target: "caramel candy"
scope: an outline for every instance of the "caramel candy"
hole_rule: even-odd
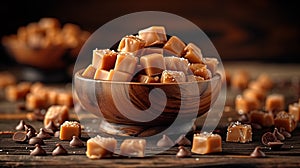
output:
[[[95,74],[96,70],[92,65],[89,65],[84,71],[82,74],[82,76],[88,78],[93,79]]]
[[[265,93],[262,91],[261,91],[254,89],[245,89],[243,92],[243,97],[247,99],[254,99],[259,101],[263,101],[265,98]]]
[[[140,57],[146,55],[153,54],[155,53],[163,55],[164,54],[164,50],[161,48],[154,48],[150,47],[152,48],[144,48],[139,50],[136,54],[137,57]]]
[[[187,59],[175,57],[173,56],[171,57],[164,57],[164,59],[167,71],[168,70],[177,71],[181,71],[185,73],[186,75],[189,68],[188,65],[189,63]]]
[[[278,112],[279,111],[284,110],[285,102],[284,96],[280,94],[272,94],[268,96],[267,95],[265,106],[266,111]]]
[[[122,38],[120,42],[118,47],[118,51],[129,52],[133,52],[137,51],[142,48],[144,47],[145,43],[145,41],[135,36],[131,35],[127,36],[126,36]]]
[[[242,90],[246,88],[247,88],[249,81],[250,77],[247,71],[241,70],[237,71],[231,78],[231,85],[234,89],[238,89]]]
[[[196,63],[198,64],[190,64],[189,67],[191,71],[192,71],[194,75],[203,77],[205,80],[213,78],[212,77],[212,75],[209,69],[206,68],[208,67],[204,64],[200,64]]]
[[[297,103],[293,103],[295,104],[290,104],[289,107],[289,114],[291,114],[296,122],[298,122],[300,119],[300,105]]]
[[[163,70],[167,69],[166,68],[163,55],[162,54],[158,54],[154,53],[155,54],[151,54],[143,56],[140,59],[140,63],[145,70],[146,74],[149,76],[155,76],[161,74]]]
[[[284,111],[280,111],[282,112],[279,112],[276,116],[274,120],[274,123],[275,127],[279,128],[283,127],[286,131],[291,132],[296,128],[297,124],[293,118],[293,116]]]
[[[187,81],[190,82],[204,81],[205,79],[203,77],[199,76],[192,75],[188,75],[187,77]]]
[[[216,58],[212,58],[206,57],[208,58],[204,58],[204,61],[207,66],[207,68],[211,71],[212,75],[213,76],[214,76],[217,70],[219,62]]]
[[[36,109],[44,108],[46,105],[47,101],[45,97],[43,96],[42,96],[35,94],[30,93],[26,95],[26,108],[31,110]]]
[[[245,114],[251,112],[249,111],[260,109],[261,106],[259,101],[255,99],[250,99],[242,97],[244,96],[238,95],[235,100],[235,107],[236,111],[240,114]]]
[[[112,157],[113,154],[117,145],[117,140],[114,138],[107,138],[97,135],[96,137],[92,138],[90,138],[87,142],[87,149],[86,154],[88,158],[93,159],[97,159],[109,157]]]
[[[145,47],[154,45],[159,44],[164,44],[167,40],[166,32],[164,27],[162,26],[151,26],[151,27],[141,30],[138,33],[138,37],[143,40],[145,41]]]
[[[94,76],[94,79],[105,80],[107,80],[109,75],[109,71],[104,70],[100,69],[97,69]]]
[[[267,112],[260,111],[254,110],[256,111],[252,111],[250,112],[250,116],[249,118],[251,123],[256,123],[264,127],[270,127],[274,125],[274,118],[273,113],[269,112],[265,113]]]
[[[131,80],[132,76],[131,74],[124,72],[114,70],[110,70],[108,75],[107,80],[116,81],[129,82]]]
[[[0,89],[4,88],[10,85],[12,85],[16,83],[16,79],[11,73],[7,72],[0,72]]]
[[[72,93],[70,92],[59,92],[57,96],[57,103],[55,104],[61,105],[65,105],[69,107],[72,107],[73,105],[73,100]]]
[[[180,40],[177,36],[172,36],[165,44],[163,48],[170,51],[174,54],[175,54],[175,56],[181,57],[184,51],[184,49],[186,46],[184,42]]]
[[[50,89],[48,92],[47,97],[47,104],[49,105],[53,105],[57,104],[58,100],[57,102],[58,95],[58,91],[53,89],[54,90]]]
[[[13,102],[14,101],[15,101],[25,98],[26,94],[29,93],[31,85],[31,83],[27,82],[23,82],[16,85],[11,85],[6,87],[5,89],[5,93],[6,99]]]
[[[131,74],[133,74],[136,68],[138,60],[138,58],[131,55],[127,53],[119,53],[117,56],[116,62],[115,65],[114,70],[124,72]]]
[[[145,75],[138,75],[137,80],[142,83],[159,83],[160,81],[160,80],[159,76],[155,76],[153,77]]]
[[[120,147],[120,155],[128,156],[133,157],[144,157],[146,142],[146,140],[144,139],[125,139],[122,143]]]
[[[60,140],[72,140],[73,136],[75,136],[80,137],[81,135],[81,127],[80,123],[79,123],[76,121],[65,121],[60,127],[60,137],[59,135]]]
[[[252,141],[252,130],[251,125],[243,124],[242,124],[239,122],[233,122],[228,126],[227,130],[227,134],[226,141],[229,142],[237,142],[244,143]]]
[[[262,73],[262,75],[261,73],[257,79],[257,83],[258,82],[260,83],[262,88],[266,90],[270,90],[273,86],[273,81],[271,77],[265,73]]]
[[[65,121],[69,119],[69,110],[67,106],[63,105],[52,105],[48,110],[45,115],[44,124],[44,126],[47,126],[51,120],[57,127],[59,126]]]
[[[109,71],[109,70],[114,68],[117,57],[117,53],[113,51],[107,49],[105,50],[97,50],[97,49],[93,51],[93,59],[92,66],[96,69],[100,69]]]
[[[184,73],[182,71],[178,71],[164,70],[162,73],[161,79],[161,83],[175,83],[186,82],[186,78]]]
[[[216,134],[209,133],[203,132],[205,133],[195,134],[194,133],[192,149],[190,150],[194,153],[201,154],[215,153],[218,152],[222,152],[222,140],[220,135]]]
[[[188,59],[190,63],[203,63],[203,58],[200,48],[198,48],[195,44],[191,43],[189,43],[184,49],[185,54],[184,57],[184,58]]]

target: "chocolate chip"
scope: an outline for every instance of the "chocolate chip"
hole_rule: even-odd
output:
[[[68,153],[66,149],[60,144],[56,144],[56,148],[52,151],[52,155],[54,156],[59,155],[67,155]]]
[[[28,132],[28,129],[31,128],[31,132],[32,130],[35,134],[36,132],[36,131],[34,127],[28,124],[25,124],[24,127],[26,132]]]
[[[283,141],[285,140],[285,136],[280,133],[276,127],[273,132],[273,133],[276,137],[278,140]]]
[[[184,136],[186,135],[182,135],[175,141],[177,145],[182,146],[190,146],[191,145],[191,141]]]
[[[268,142],[267,146],[268,144],[269,148],[270,146],[272,150],[276,150],[280,149],[283,145],[284,143],[280,141],[275,141],[277,142]]]
[[[28,130],[27,134],[26,134],[28,139],[29,139],[36,136],[36,134],[33,130],[32,132],[32,128],[28,128]]]
[[[27,139],[26,132],[20,131],[16,132],[15,132],[12,138],[14,140],[12,141],[19,142],[25,142]]]
[[[24,120],[20,120],[20,121],[16,127],[14,128],[18,131],[24,131],[25,129],[24,124],[25,126],[25,121]]]
[[[70,144],[69,145],[73,147],[80,147],[84,146],[83,142],[76,136],[71,137],[73,138],[70,142]]]
[[[257,158],[264,157],[266,156],[264,152],[263,152],[259,146],[257,147],[256,147],[252,153],[251,152],[250,156],[253,157]]]
[[[191,157],[192,155],[192,153],[187,149],[183,146],[179,146],[178,148],[179,150],[176,155],[177,158],[182,158]]]
[[[36,137],[44,139],[50,139],[51,137],[51,135],[43,128],[42,127]]]
[[[28,144],[33,145],[37,144],[42,145],[44,145],[45,144],[42,138],[35,137],[31,137],[33,138],[30,138]]]
[[[262,126],[259,124],[255,123],[251,123],[251,127],[254,129],[258,130],[262,129]]]
[[[157,142],[157,146],[160,147],[170,147],[175,145],[173,141],[166,135],[164,134],[162,138]]]
[[[292,137],[291,133],[290,133],[286,131],[285,132],[285,128],[281,127],[279,130],[280,133],[286,137],[284,138],[291,138]]]
[[[53,130],[51,131],[54,132],[58,130],[58,129],[54,123],[55,122],[51,121],[44,127],[47,129]]]
[[[262,144],[267,145],[268,145],[268,142],[276,142],[277,140],[276,136],[274,134],[270,132],[266,132],[265,135],[264,133],[261,139]]]
[[[35,156],[45,156],[46,155],[46,151],[38,144],[37,145],[36,143],[35,148],[34,150],[30,152],[30,155]]]

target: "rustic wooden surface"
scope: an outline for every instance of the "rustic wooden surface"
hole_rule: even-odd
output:
[[[150,157],[140,158],[128,158],[115,155],[112,159],[90,160],[85,155],[86,147],[76,148],[69,147],[68,141],[61,141],[57,138],[53,138],[44,141],[46,145],[41,146],[47,151],[48,156],[30,156],[29,153],[34,147],[27,144],[21,144],[12,141],[12,135],[15,127],[20,119],[26,119],[26,113],[22,112],[17,112],[16,104],[21,103],[10,103],[5,101],[1,95],[0,108],[0,167],[91,167],[214,167],[218,166],[225,167],[300,167],[300,124],[292,134],[292,138],[285,140],[282,149],[274,151],[264,146],[262,150],[266,153],[267,157],[263,158],[251,158],[249,155],[256,146],[263,146],[260,142],[260,138],[263,133],[267,131],[271,131],[274,129],[270,128],[259,130],[253,130],[253,142],[244,144],[236,143],[229,143],[225,142],[226,129],[228,122],[237,120],[237,115],[233,108],[232,103],[234,96],[239,93],[228,88],[227,100],[226,107],[221,120],[216,130],[222,137],[223,153],[204,155],[193,154],[191,158],[176,158],[177,147],[176,146],[162,153]],[[278,84],[277,88],[272,91],[287,94],[287,103],[297,101],[299,97],[299,88],[293,86],[292,91],[288,90],[292,88],[281,89],[282,87],[291,86],[295,84],[299,86],[299,67],[291,65],[287,66],[278,65],[264,66],[258,65],[254,68],[250,66],[241,66],[244,68],[255,69],[252,74],[254,76],[263,70],[262,69],[274,76],[279,76],[286,80],[285,84]],[[56,143],[61,143],[68,151],[68,156],[52,156],[51,153]],[[233,73],[238,66],[234,63],[224,65]],[[42,122],[35,121],[33,122],[28,122],[36,128],[42,127]],[[205,116],[197,120],[197,130],[200,130]],[[87,134],[83,132],[83,137],[84,143],[89,138]],[[191,134],[187,137],[191,140]],[[72,118],[76,117],[74,114]]]

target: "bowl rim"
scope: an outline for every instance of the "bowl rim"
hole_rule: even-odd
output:
[[[174,85],[180,85],[193,84],[198,83],[196,84],[207,83],[214,81],[220,80],[221,83],[221,74],[217,72],[211,79],[201,81],[191,82],[170,83],[150,83],[132,82],[117,81],[105,80],[96,79],[86,78],[81,75],[81,74],[84,70],[84,68],[79,70],[74,74],[74,78],[77,78],[83,81],[92,82],[100,83],[117,84],[125,84],[130,85],[128,84],[140,85],[157,86]]]

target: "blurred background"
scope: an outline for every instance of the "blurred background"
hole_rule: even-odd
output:
[[[1,37],[12,34],[16,34],[19,27],[24,26],[31,22],[37,22],[40,18],[47,17],[55,17],[62,23],[73,23],[79,25],[83,30],[87,30],[91,33],[107,22],[113,19],[126,14],[139,11],[150,10],[164,11],[179,15],[193,22],[197,25],[208,35],[218,51],[223,61],[244,61],[286,63],[300,63],[299,58],[300,49],[299,44],[300,35],[299,28],[299,11],[296,1],[274,1],[268,0],[240,1],[236,0],[224,1],[210,0],[212,1],[194,1],[188,0],[177,2],[169,0],[135,1],[131,0],[123,1],[111,0],[107,1],[93,0],[87,0],[83,1],[79,0],[42,0],[28,0],[24,1],[10,0],[5,0],[0,2],[0,16],[1,20],[0,33]],[[7,53],[1,44],[0,53],[0,69],[4,70],[9,67],[17,65],[14,59]]]

